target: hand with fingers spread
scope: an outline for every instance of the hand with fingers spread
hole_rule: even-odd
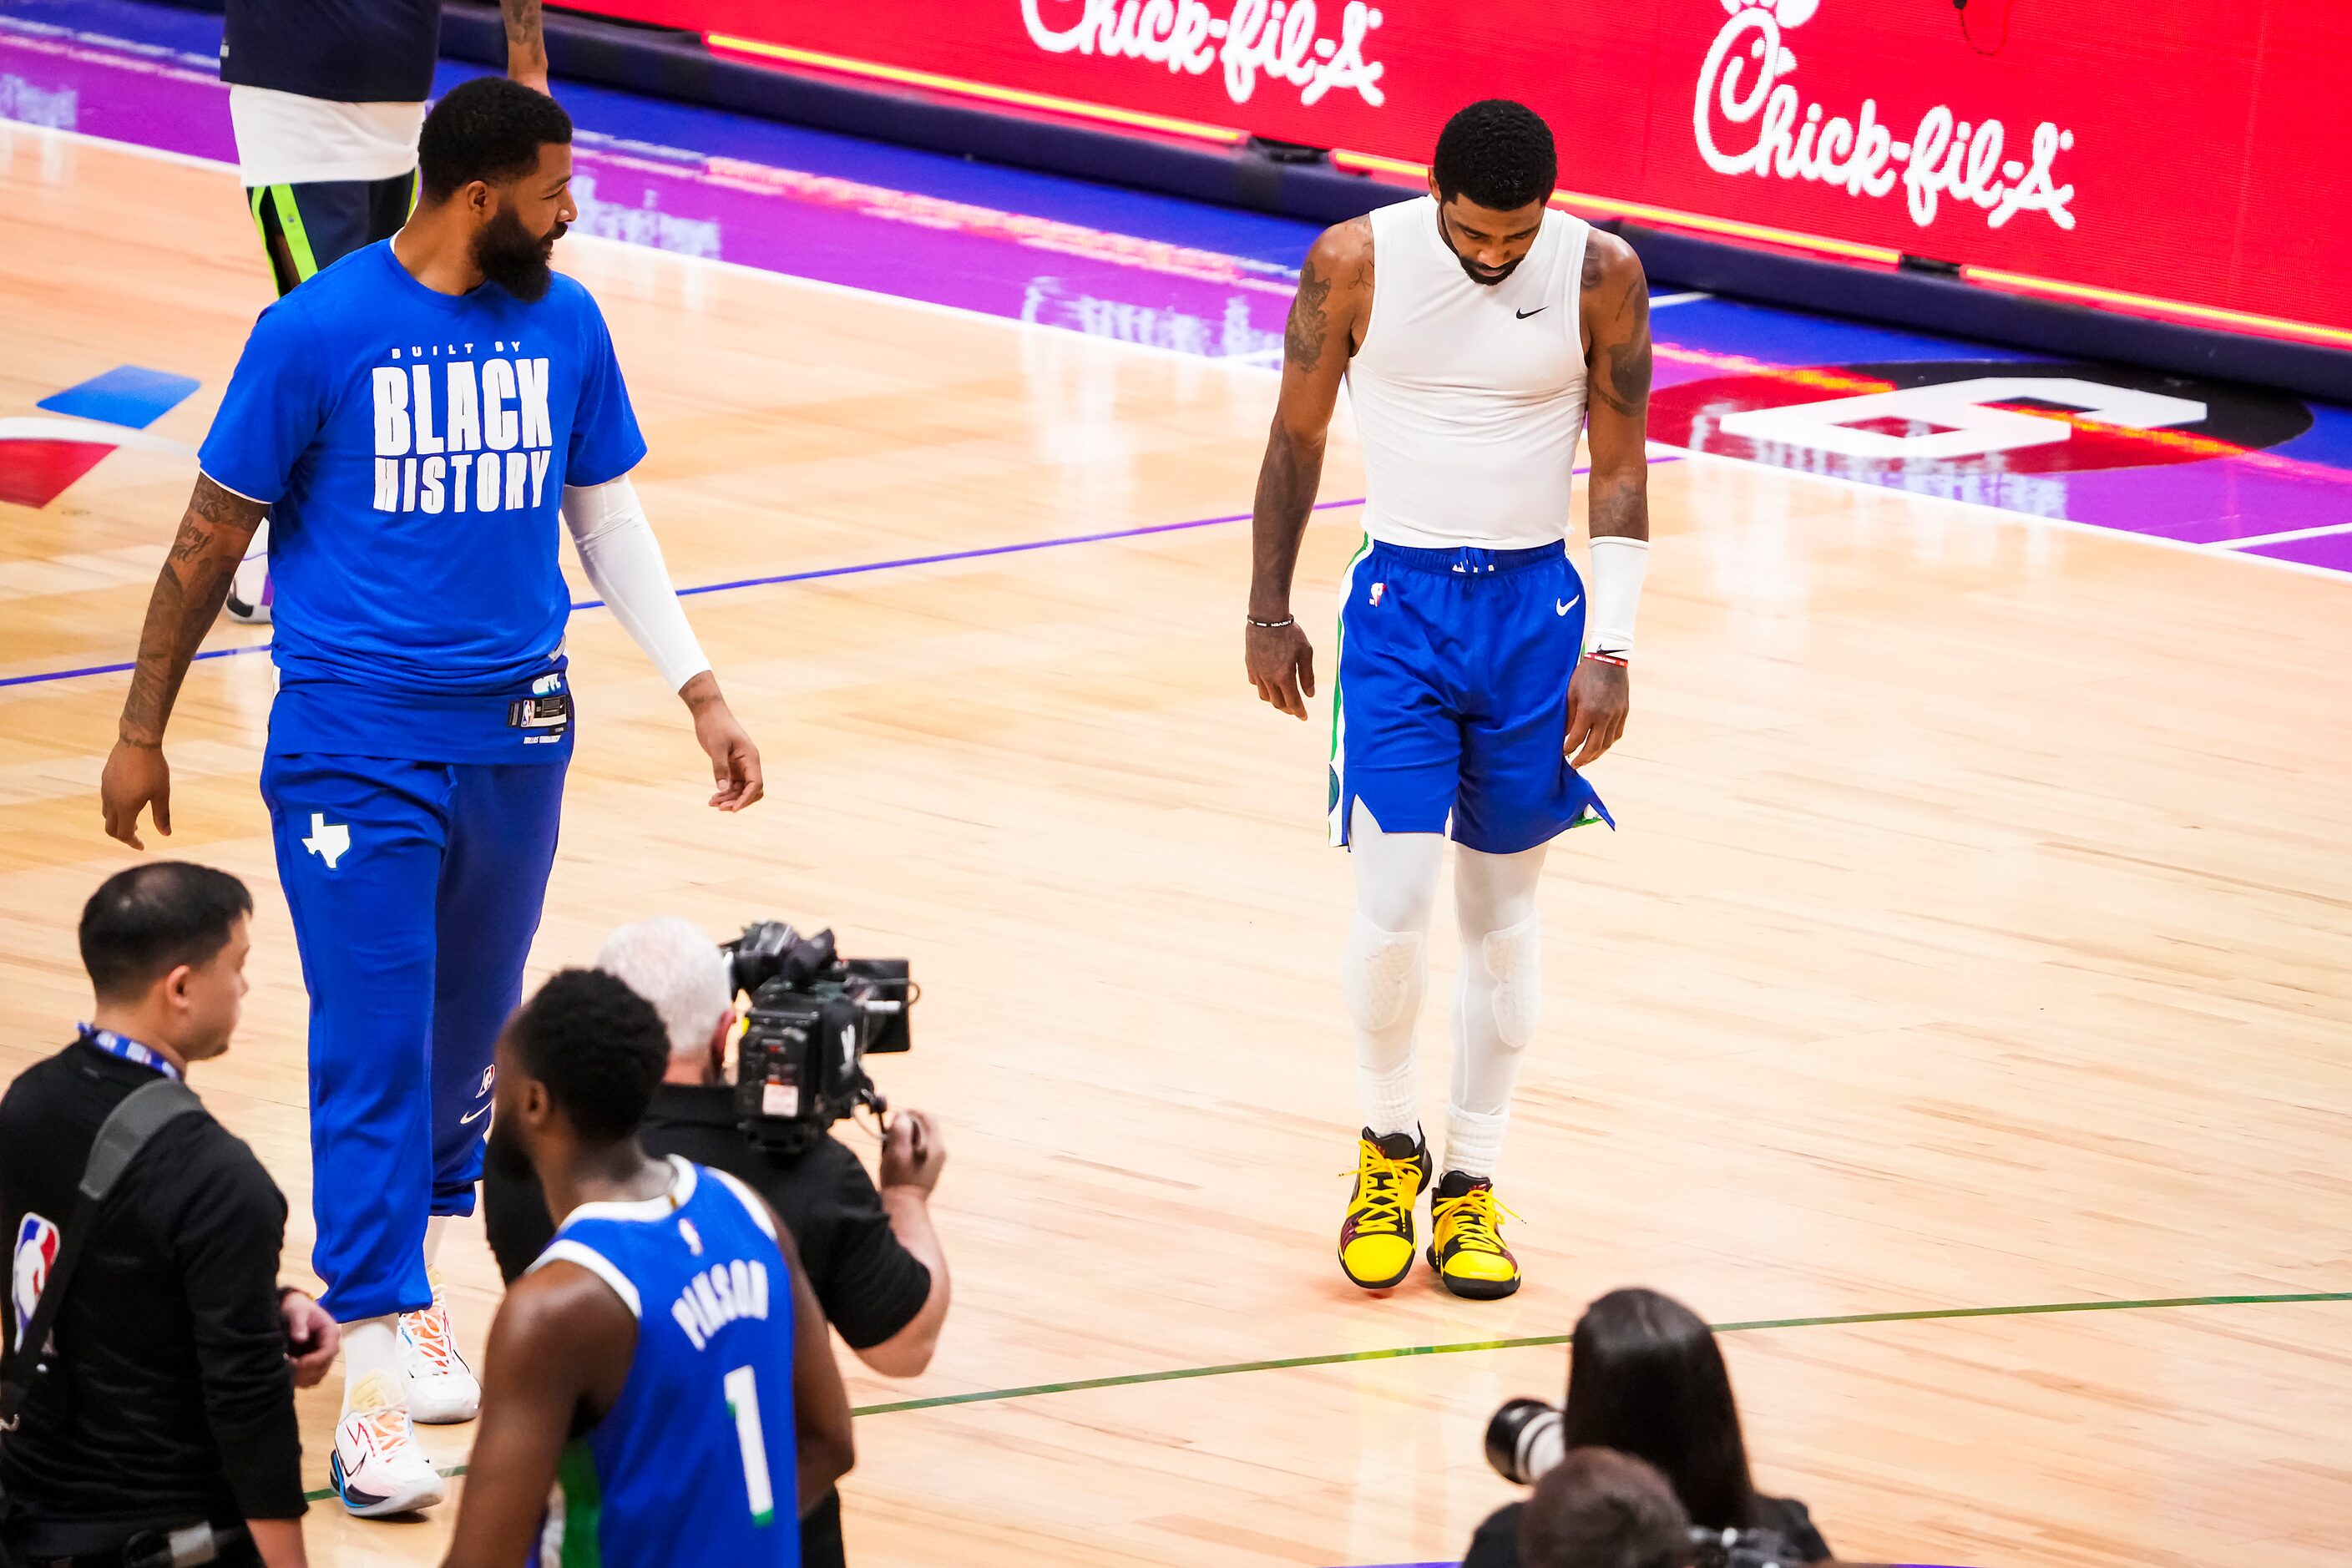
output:
[[[1248,676],[1263,700],[1286,713],[1303,721],[1308,717],[1306,701],[1316,694],[1312,642],[1292,618],[1283,617],[1277,625],[1252,618],[1245,632],[1245,661]]]

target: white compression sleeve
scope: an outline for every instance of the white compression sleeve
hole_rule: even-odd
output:
[[[1490,1179],[1495,1175],[1522,1053],[1535,1032],[1540,1011],[1540,923],[1536,897],[1548,847],[1497,856],[1458,847],[1454,868],[1455,900],[1463,950],[1453,1014],[1455,1049],[1443,1169]]]
[[[1365,1123],[1377,1137],[1418,1129],[1419,1084],[1413,1035],[1426,979],[1425,933],[1432,913],[1443,862],[1444,839],[1432,833],[1387,835],[1359,799],[1349,822],[1350,856],[1356,880],[1356,904],[1343,963],[1343,990],[1357,1041],[1358,1080]]]
[[[564,488],[562,510],[590,582],[673,691],[710,667],[683,611],[651,527],[630,480],[625,476],[598,486]]]
[[[1632,651],[1636,614],[1646,569],[1649,541],[1604,534],[1591,540],[1590,602],[1586,635],[1586,651],[1613,654],[1622,658]]]

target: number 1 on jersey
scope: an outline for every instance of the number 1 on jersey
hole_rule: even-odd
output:
[[[740,1444],[750,1504],[755,1525],[764,1527],[772,1523],[774,1516],[772,1489],[758,1405],[754,1368],[749,1364],[736,1368],[725,1376],[723,1386]]]

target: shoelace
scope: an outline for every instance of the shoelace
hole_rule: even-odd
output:
[[[1460,1248],[1502,1255],[1507,1251],[1500,1240],[1496,1207],[1514,1219],[1520,1217],[1496,1198],[1491,1186],[1475,1187],[1459,1197],[1440,1201],[1433,1218],[1448,1243]]]
[[[1390,1159],[1373,1144],[1362,1144],[1357,1173],[1362,1194],[1349,1216],[1356,1235],[1404,1234],[1406,1209],[1398,1189],[1412,1161]]]
[[[381,1456],[389,1459],[405,1450],[414,1436],[404,1408],[395,1405],[352,1413],[371,1439],[373,1448]]]
[[[406,1314],[404,1326],[413,1343],[431,1372],[436,1375],[447,1375],[455,1371],[457,1357],[449,1333],[446,1310],[437,1301],[426,1309]]]

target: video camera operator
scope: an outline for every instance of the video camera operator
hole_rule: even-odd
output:
[[[183,862],[142,865],[108,879],[87,903],[78,934],[97,1004],[75,1042],[24,1071],[0,1099],[0,1212],[14,1239],[4,1341],[10,1352],[0,1406],[16,1420],[0,1437],[0,1560],[90,1568],[215,1562],[301,1568],[305,1506],[293,1389],[322,1378],[338,1352],[337,1327],[313,1301],[276,1283],[288,1205],[249,1147],[215,1121],[182,1083],[190,1064],[223,1054],[239,1021],[251,898],[234,876]]]
[[[595,963],[649,1002],[660,1016],[672,1046],[669,1068],[641,1127],[641,1142],[651,1155],[677,1154],[735,1175],[766,1198],[791,1231],[825,1318],[866,1364],[887,1376],[913,1376],[929,1365],[950,1302],[949,1269],[927,1208],[946,1157],[934,1122],[921,1111],[903,1110],[889,1119],[882,1145],[879,1190],[855,1153],[820,1124],[789,1129],[794,1137],[755,1139],[746,1129],[742,1095],[726,1078],[726,1053],[739,1018],[734,1004],[737,963],[690,921],[665,916],[625,927],[609,937]],[[502,1275],[510,1282],[530,1265],[554,1234],[554,1221],[535,1182],[503,1173],[493,1163],[483,1183],[486,1227]],[[835,1493],[803,1521],[803,1560],[808,1568],[844,1563],[839,1498]],[[747,932],[747,943],[765,931],[797,940],[785,927],[762,926]]]
[[[1510,1400],[1492,1418],[1486,1439],[1488,1459],[1506,1479],[1533,1485],[1571,1450],[1606,1447],[1643,1461],[1664,1475],[1693,1522],[1697,1568],[1790,1568],[1826,1562],[1833,1555],[1801,1500],[1760,1494],[1753,1486],[1737,1405],[1719,1346],[1709,1326],[1682,1303],[1654,1290],[1625,1288],[1592,1301],[1573,1331],[1568,1394],[1564,1408],[1528,1399]],[[1513,1568],[1519,1563],[1516,1518],[1522,1506],[1515,1503],[1489,1518],[1478,1531],[1461,1568]]]

